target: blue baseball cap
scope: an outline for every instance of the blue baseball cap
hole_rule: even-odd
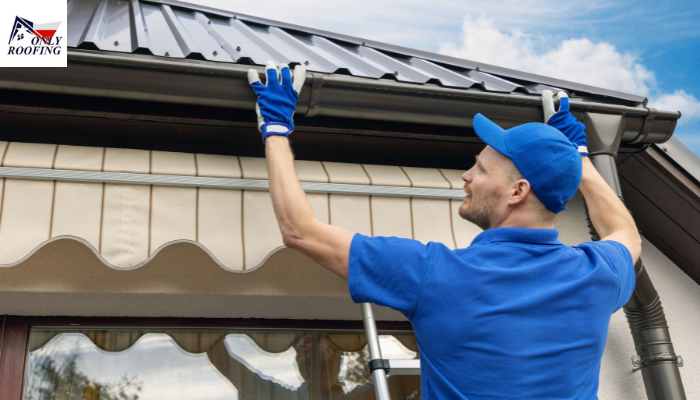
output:
[[[581,182],[582,172],[581,156],[576,146],[569,141],[564,134],[555,128],[542,123],[528,123],[507,130],[503,129],[482,115],[477,113],[473,121],[473,127],[479,137],[487,144],[502,154],[510,158],[523,176],[529,183],[534,192],[547,208],[556,213],[567,209],[563,204],[574,196]]]

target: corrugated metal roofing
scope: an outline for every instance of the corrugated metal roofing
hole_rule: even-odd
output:
[[[308,70],[324,73],[342,73],[365,78],[391,78],[401,82],[421,84],[434,83],[447,87],[466,89],[474,87],[492,92],[510,93],[514,91],[539,95],[544,88],[556,91],[563,89],[643,104],[645,98],[506,69],[409,49],[262,19],[175,1],[111,0],[68,0],[68,46],[116,52],[150,54],[164,57],[197,59],[219,62],[264,65],[267,60],[304,64]]]

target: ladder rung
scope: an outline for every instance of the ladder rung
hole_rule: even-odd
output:
[[[388,374],[395,375],[420,375],[420,360],[410,359],[412,360],[388,360],[390,368],[389,369]]]

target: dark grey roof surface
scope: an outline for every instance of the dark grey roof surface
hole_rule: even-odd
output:
[[[365,78],[390,78],[402,82],[419,84],[434,83],[447,87],[505,93],[516,92],[539,94],[543,89],[558,90],[565,89],[578,95],[607,98],[601,101],[621,101],[634,106],[645,104],[645,97],[632,95],[435,54],[297,26],[171,0],[68,0],[68,47],[102,50],[113,52],[136,53],[175,58],[188,58],[229,63],[264,65],[267,60],[304,64],[308,70],[326,73],[342,73]]]

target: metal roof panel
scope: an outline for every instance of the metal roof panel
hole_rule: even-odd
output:
[[[282,59],[284,56],[261,39],[245,25],[236,20],[230,18],[226,19],[214,18],[210,18],[212,28],[224,39],[227,44],[238,56],[237,61],[243,58],[253,61],[263,59],[271,59],[273,60]]]
[[[330,40],[320,36],[312,35],[309,40],[311,43],[342,62],[352,75],[376,78],[380,78],[384,73],[380,66],[365,57],[353,48],[338,44]]]
[[[478,83],[477,81],[429,61],[414,57],[410,60],[410,64],[415,67],[422,70],[431,75],[436,77],[440,81],[443,86],[454,87],[463,87],[468,88]]]
[[[131,20],[130,19],[131,27],[130,31],[131,33],[131,43],[132,51],[145,51],[150,53],[150,41],[145,26],[145,22],[141,8],[138,0],[130,0],[130,4]]]
[[[392,57],[372,48],[364,46],[358,47],[358,52],[362,54],[376,63],[382,65],[385,74],[394,75],[397,80],[418,83],[425,83],[433,77],[414,68],[409,64],[395,57]]]
[[[193,58],[220,62],[265,65],[266,61],[304,64],[309,70],[325,73],[348,73],[355,76],[375,79],[390,76],[398,81],[418,84],[435,83],[446,87],[504,93],[516,91],[537,95],[544,89],[563,89],[597,97],[602,103],[611,100],[627,102],[628,105],[641,106],[645,98],[488,65],[322,31],[171,0],[68,0],[68,46],[73,47],[128,53],[138,52],[174,58]]]
[[[331,59],[325,58],[317,52],[312,42],[310,45],[281,29],[274,27],[269,28],[270,33],[286,44],[289,47],[297,51],[306,58],[302,63],[309,69],[315,71],[331,73],[335,72],[339,67]]]
[[[171,57],[184,58],[188,55],[184,53],[165,15],[162,10],[158,5],[142,3],[141,6],[145,23],[146,30],[150,39],[150,51],[155,55]]]
[[[198,58],[202,56],[202,53],[199,47],[198,43],[201,43],[207,38],[199,37],[196,43],[192,38],[180,19],[168,5],[161,5],[161,9],[164,17],[173,34],[173,36],[185,57],[198,56]],[[211,38],[207,33],[206,37]]]
[[[238,51],[230,45],[223,35],[216,30],[211,20],[206,17],[205,15],[200,12],[195,12],[194,17],[206,31],[216,42],[221,50],[218,50],[215,46],[212,52],[212,56],[217,56],[220,51],[222,50],[226,52],[228,56],[223,56],[216,61],[221,61],[221,60],[234,62],[240,58]]]

